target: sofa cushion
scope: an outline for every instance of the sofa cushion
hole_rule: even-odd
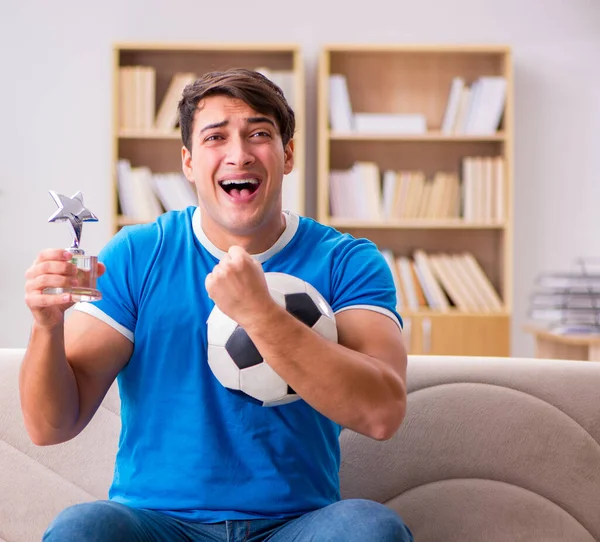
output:
[[[39,541],[48,523],[65,507],[80,502],[107,497],[107,491],[112,478],[120,426],[117,386],[113,386],[90,424],[74,440],[55,446],[39,447],[31,443],[25,429],[21,412],[18,387],[18,372],[24,351],[17,349],[0,349],[0,538],[8,542]]]
[[[409,362],[407,416],[400,430],[390,441],[377,442],[348,431],[342,433],[343,461],[341,472],[343,498],[366,497],[386,504],[399,512],[413,531],[416,540],[441,541],[485,540],[489,542],[510,540],[589,541],[600,539],[600,424],[597,401],[600,385],[600,364],[553,360],[435,357],[412,357]]]

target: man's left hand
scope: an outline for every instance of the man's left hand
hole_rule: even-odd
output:
[[[259,262],[246,252],[242,247],[232,246],[222,259],[206,277],[205,286],[209,296],[222,312],[234,320],[243,327],[244,322],[250,322],[258,311],[263,311],[276,302],[270,295],[262,267]]]

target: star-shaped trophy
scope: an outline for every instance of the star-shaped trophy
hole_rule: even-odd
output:
[[[82,193],[78,191],[70,198],[52,191],[48,191],[59,209],[48,219],[49,222],[68,221],[73,237],[72,246],[66,249],[73,255],[71,262],[77,266],[77,277],[78,284],[69,288],[44,288],[44,294],[59,294],[70,293],[73,301],[95,301],[101,299],[101,294],[96,288],[96,282],[98,274],[98,264],[96,256],[88,256],[80,246],[83,222],[98,221],[97,217],[84,206]]]

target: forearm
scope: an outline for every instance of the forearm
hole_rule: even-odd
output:
[[[244,327],[260,352],[272,367],[304,400],[324,415],[343,426],[378,439],[388,438],[397,428],[404,417],[406,393],[403,381],[390,366],[377,359],[325,339],[300,322],[281,307],[277,306],[263,312]]]
[[[23,360],[20,371],[20,389],[21,405],[27,430],[33,442],[40,445],[62,442],[70,438],[78,417],[79,403],[77,382],[73,371],[66,358],[64,342],[64,325],[49,329],[41,328],[33,325],[29,346]]]

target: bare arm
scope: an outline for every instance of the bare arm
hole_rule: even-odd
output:
[[[26,301],[34,317],[30,341],[20,369],[19,382],[21,404],[26,428],[31,439],[37,445],[47,445],[63,442],[76,436],[89,422],[119,371],[128,362],[133,346],[129,340],[105,323],[88,314],[76,312],[65,322],[63,312],[73,304],[70,299],[59,296],[42,294],[43,287],[52,286],[58,287],[69,285],[75,268],[61,256],[62,251],[50,250],[42,253],[26,274]]]
[[[220,309],[243,327],[263,356],[277,373],[307,402],[324,415],[343,426],[379,440],[390,438],[404,419],[406,407],[406,369],[407,357],[401,332],[396,323],[387,316],[370,310],[354,309],[341,312],[337,317],[339,344],[325,339],[302,323],[275,302],[269,292],[261,265],[239,247],[231,247],[228,253],[206,278],[207,291]]]
[[[407,357],[401,333],[397,325],[388,317],[377,312],[361,309],[348,310],[338,314],[336,318],[338,329],[339,344],[326,340],[318,335],[279,306],[274,306],[253,319],[245,328],[255,345],[276,372],[308,403],[321,413],[345,427],[379,440],[389,439],[394,434],[404,419],[406,408],[406,363]]]

